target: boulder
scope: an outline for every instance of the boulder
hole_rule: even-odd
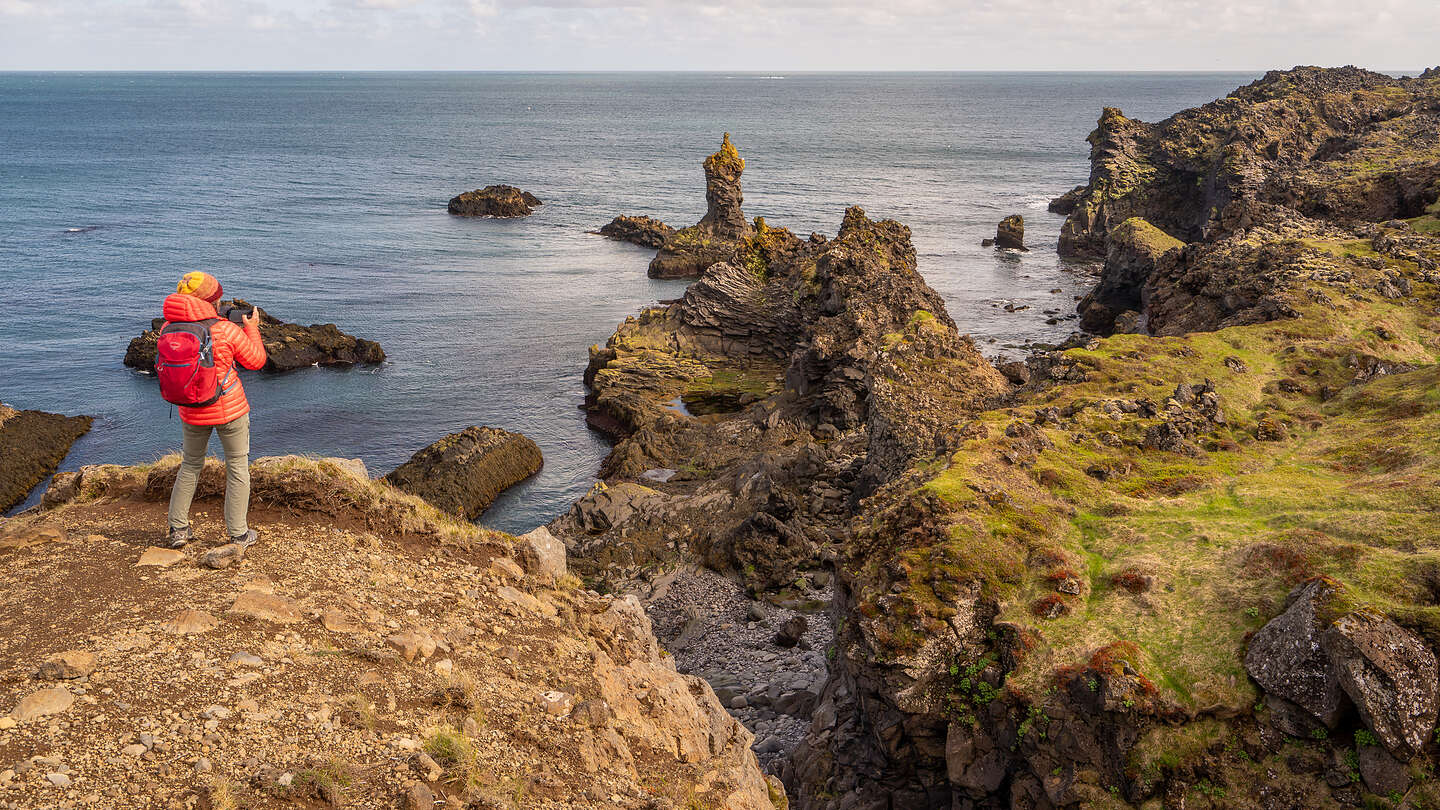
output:
[[[705,159],[707,212],[696,225],[673,232],[665,241],[647,270],[651,278],[684,278],[697,276],[709,266],[727,260],[752,230],[742,211],[743,197],[740,180],[745,164],[725,132],[720,149]]]
[[[610,238],[650,248],[658,249],[676,233],[675,229],[661,221],[645,216],[630,216],[622,215],[616,217],[609,223],[599,229],[598,234]]]
[[[56,686],[37,691],[22,699],[8,715],[18,723],[24,723],[42,717],[62,713],[71,707],[76,699],[65,687]]]
[[[796,614],[785,621],[775,635],[773,639],[774,643],[782,647],[789,648],[797,646],[800,642],[808,628],[808,623],[804,615]]]
[[[473,426],[449,435],[421,450],[385,477],[385,481],[403,491],[422,497],[443,511],[468,520],[478,518],[502,491],[538,472],[543,464],[542,452],[531,439],[521,434],[490,427]]]
[[[1339,584],[1326,578],[1318,578],[1295,587],[1287,599],[1287,609],[1255,633],[1244,659],[1245,669],[1267,694],[1281,698],[1300,707],[1328,727],[1335,728],[1345,706],[1345,697],[1331,667],[1331,661],[1320,643],[1326,622],[1322,615],[1325,605],[1339,589]]]
[[[95,654],[82,650],[71,650],[50,656],[39,667],[38,676],[44,680],[73,680],[89,676],[96,668],[97,663]]]
[[[312,366],[336,366],[369,365],[383,363],[387,356],[377,342],[355,337],[342,331],[334,324],[314,324],[307,326],[285,322],[258,307],[260,314],[259,331],[267,353],[267,361],[260,371],[267,373],[280,373]],[[148,374],[153,373],[159,330],[164,324],[164,319],[156,318],[151,321],[151,329],[131,340],[124,358],[124,365]],[[221,302],[220,307],[233,306],[247,307],[252,305],[242,299]]]
[[[1355,705],[1363,721],[1388,751],[1402,760],[1408,760],[1424,748],[1437,726],[1437,659],[1422,640],[1378,612],[1363,610],[1347,614],[1334,622],[1324,633],[1322,641],[1340,686]]]
[[[619,482],[611,485],[597,484],[571,507],[570,515],[585,532],[601,533],[621,525],[637,512],[662,500],[664,496],[655,490],[629,482]]]
[[[461,216],[480,217],[512,218],[528,216],[543,203],[532,194],[515,187],[501,184],[488,186],[484,188],[462,193],[449,201],[447,209],[450,214]]]
[[[546,527],[542,526],[517,537],[514,553],[515,558],[529,575],[544,580],[555,581],[566,574],[566,548]]]
[[[32,410],[17,410],[0,404],[0,514],[24,501],[32,489],[53,472],[68,453],[73,443],[90,429],[94,419],[88,416],[72,417]]]
[[[998,248],[1025,251],[1029,250],[1024,245],[1024,221],[1022,216],[1018,214],[1013,214],[1004,218],[998,225],[994,245]]]

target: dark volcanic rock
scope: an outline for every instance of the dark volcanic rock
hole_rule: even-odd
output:
[[[1087,190],[1087,186],[1080,185],[1051,200],[1046,208],[1050,212],[1064,215],[1068,215],[1073,212],[1081,198]]]
[[[90,429],[93,419],[88,416],[72,417],[32,410],[18,411],[0,403],[0,513],[4,513],[24,500],[32,488],[55,470],[76,440]]]
[[[1352,67],[1329,69],[1303,67],[1274,72],[1222,99],[1181,112],[1155,125],[1127,118],[1119,109],[1106,107],[1090,137],[1091,177],[1062,229],[1059,245],[1061,256],[1099,258],[1105,255],[1107,233],[1122,221],[1138,215],[1187,243],[1210,239],[1273,219],[1277,208],[1321,219],[1376,222],[1419,215],[1440,193],[1440,87],[1424,79],[1398,79]]]
[[[467,519],[476,519],[502,491],[539,471],[544,463],[537,444],[524,435],[494,428],[472,426],[450,435],[419,451],[408,461],[387,475],[384,480],[404,491],[422,497],[442,510]]]
[[[1022,216],[1018,214],[1013,214],[1004,218],[998,225],[994,245],[999,248],[1025,251],[1029,249],[1024,246],[1024,221]]]
[[[675,229],[660,221],[647,216],[630,216],[622,215],[616,217],[609,223],[599,229],[597,233],[606,237],[646,247],[658,249],[676,233]]]
[[[1138,217],[1122,222],[1110,233],[1106,261],[1099,283],[1076,307],[1082,316],[1081,327],[1089,332],[1107,335],[1114,331],[1116,317],[1127,310],[1142,310],[1142,290],[1162,257],[1170,251],[1183,247],[1183,243]]]
[[[260,308],[260,333],[267,352],[267,361],[262,371],[268,373],[279,373],[311,366],[342,366],[383,363],[387,357],[379,344],[344,333],[334,323],[305,326],[282,321]],[[158,331],[164,324],[163,318],[152,319],[151,329],[132,339],[127,349],[123,364],[148,374],[153,372],[157,349]],[[244,307],[250,305],[242,299],[236,299],[231,303]]]
[[[696,225],[674,232],[664,243],[648,269],[649,276],[655,278],[682,278],[695,277],[712,265],[730,258],[739,244],[751,231],[741,208],[743,201],[740,179],[745,163],[725,132],[720,150],[705,159],[707,212]]]
[[[509,218],[529,216],[535,208],[543,203],[532,194],[515,187],[507,185],[492,185],[484,188],[463,193],[451,199],[448,204],[449,213],[462,216]]]
[[[1327,623],[1323,615],[1325,607],[1338,588],[1331,580],[1317,579],[1296,587],[1288,597],[1288,609],[1256,632],[1245,655],[1244,664],[1248,673],[1267,693],[1299,706],[1326,726],[1333,728],[1339,720],[1345,704],[1345,698],[1336,679],[1329,658],[1319,643]]]
[[[1348,614],[1335,621],[1325,632],[1322,641],[1340,686],[1354,703],[1362,720],[1390,753],[1406,761],[1422,751],[1430,740],[1437,722],[1437,659],[1424,641],[1379,613],[1363,610]]]

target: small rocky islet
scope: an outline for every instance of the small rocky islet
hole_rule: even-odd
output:
[[[543,203],[535,195],[513,186],[500,184],[487,186],[481,189],[462,193],[452,198],[447,205],[448,212],[453,215],[469,217],[516,218],[528,216]]]
[[[282,373],[312,366],[343,367],[357,365],[373,365],[385,362],[386,356],[380,344],[345,333],[334,324],[320,324],[307,326],[286,322],[257,307],[260,317],[258,328],[267,353],[267,361],[261,370],[265,373]],[[132,340],[127,347],[123,362],[125,366],[146,373],[154,373],[159,332],[165,321],[162,317],[151,320],[151,327]],[[246,308],[252,306],[242,298],[220,303]]]
[[[963,335],[919,272],[908,228],[849,208],[835,235],[800,237],[760,219],[709,223],[727,246],[706,256],[667,234],[660,255],[701,267],[682,299],[631,316],[589,358],[590,412],[617,438],[596,486],[564,515],[520,538],[481,529],[338,460],[257,460],[255,521],[275,539],[217,571],[201,564],[211,550],[145,551],[175,459],[144,467],[97,466],[57,477],[43,508],[0,522],[4,667],[0,677],[0,802],[43,796],[120,807],[131,798],[368,806],[842,808],[1331,808],[1436,804],[1439,510],[1428,508],[1440,479],[1434,392],[1440,385],[1440,70],[1403,80],[1352,68],[1276,71],[1220,100],[1149,125],[1106,109],[1092,137],[1091,181],[1061,198],[1063,254],[1101,263],[1098,284],[1077,308],[1089,333],[998,368]],[[713,208],[739,214],[739,157],[723,148],[706,175]],[[218,524],[219,464],[202,479],[199,525]],[[45,594],[82,579],[93,587],[62,600]],[[155,607],[137,620],[130,599]]]

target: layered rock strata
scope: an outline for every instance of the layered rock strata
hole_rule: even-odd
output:
[[[543,464],[541,451],[534,441],[521,434],[490,427],[471,426],[449,435],[415,453],[412,458],[384,477],[386,482],[405,492],[422,497],[443,511],[470,520],[478,518],[503,491],[540,471]]]

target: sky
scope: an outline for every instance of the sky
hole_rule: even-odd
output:
[[[1037,0],[1010,3],[945,0],[316,0],[0,0],[0,70],[964,70],[1254,70],[1306,64],[1356,64],[1380,70],[1413,71],[1440,61],[1440,18],[1433,0]]]

